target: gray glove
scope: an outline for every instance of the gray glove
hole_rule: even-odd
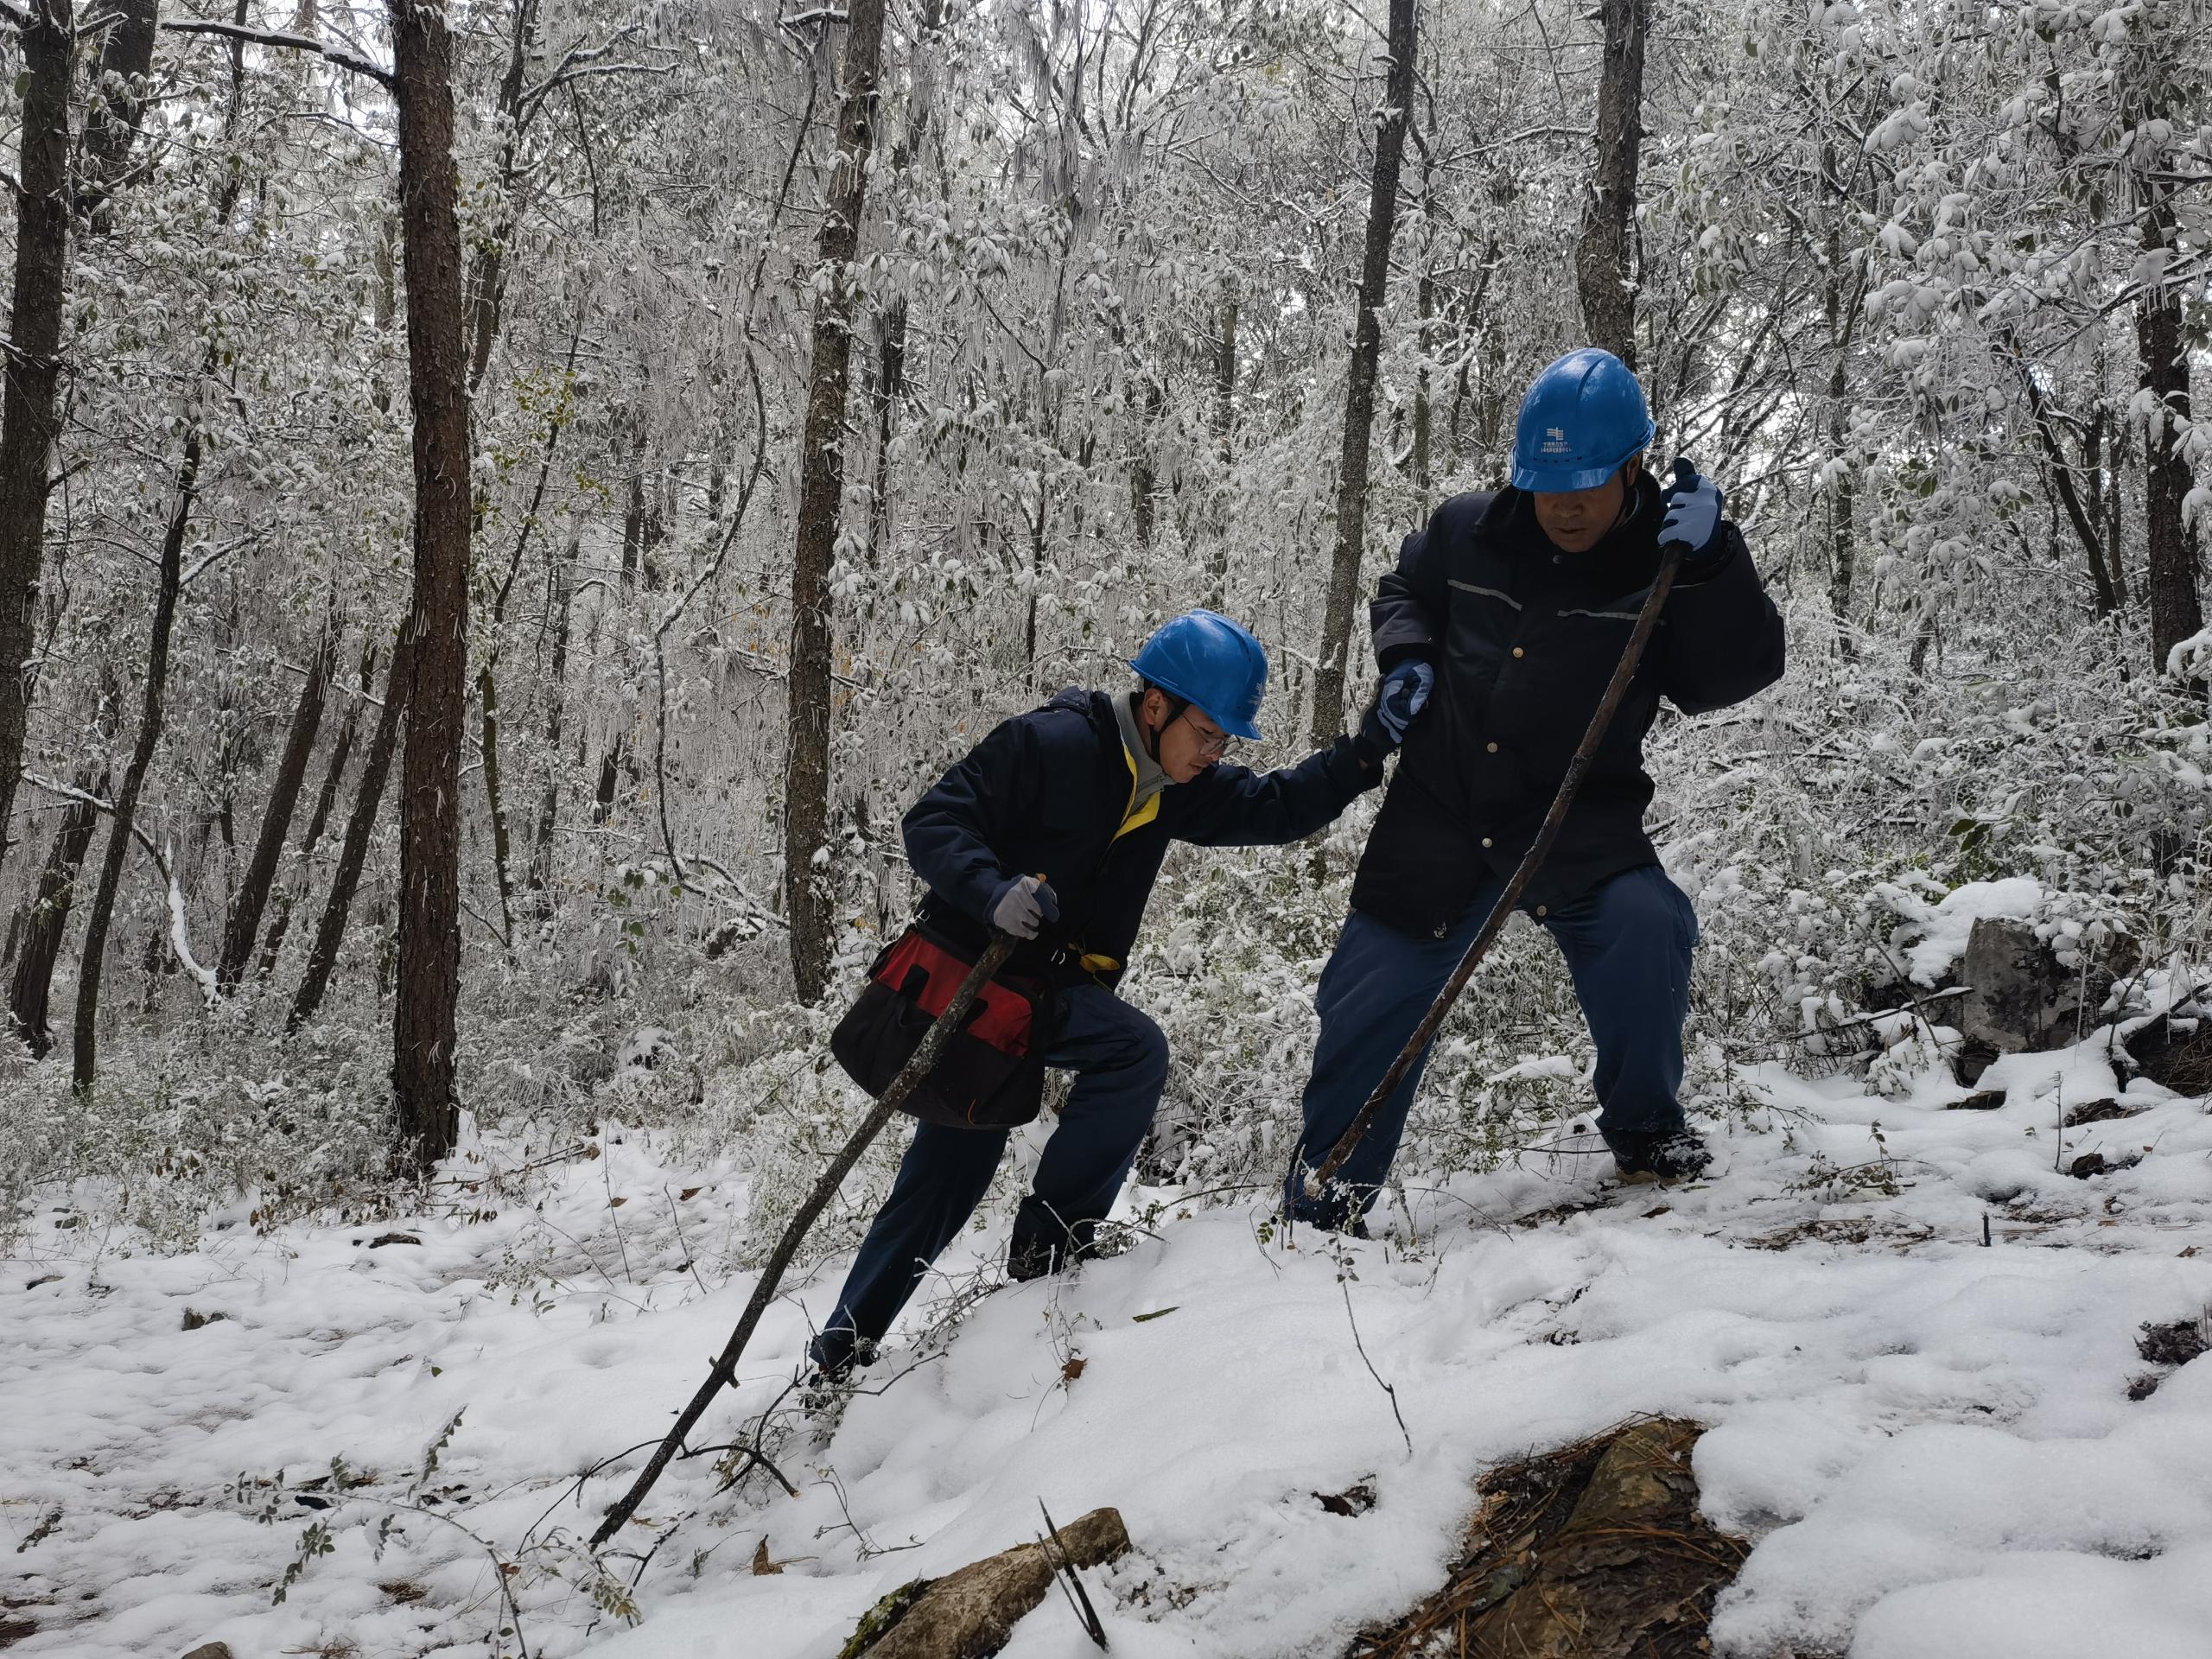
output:
[[[1057,898],[1050,886],[1034,875],[1011,877],[993,893],[989,912],[992,925],[1015,938],[1026,940],[1036,938],[1041,923],[1058,921],[1060,913]]]

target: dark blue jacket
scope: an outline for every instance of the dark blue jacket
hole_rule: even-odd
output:
[[[1436,691],[1412,729],[1355,880],[1352,905],[1403,931],[1441,936],[1487,878],[1510,874],[1535,836],[1616,665],[1657,569],[1664,496],[1656,480],[1640,474],[1630,517],[1587,554],[1560,554],[1535,521],[1532,499],[1520,490],[1453,496],[1403,543],[1396,570],[1383,577],[1370,610],[1376,658],[1385,670],[1414,656],[1436,664]],[[1741,702],[1782,676],[1784,630],[1735,525],[1723,521],[1719,550],[1682,568],[1637,672],[1525,903],[1530,907],[1566,902],[1615,874],[1656,858],[1641,822],[1654,790],[1641,751],[1662,696],[1689,715]]]
[[[1039,710],[1006,720],[954,766],[905,815],[903,837],[912,867],[931,889],[921,907],[923,918],[974,949],[986,942],[991,895],[1011,875],[1042,874],[1055,890],[1062,916],[1037,940],[1017,949],[1008,969],[1068,983],[1091,976],[1075,963],[1084,954],[1112,959],[1095,977],[1109,986],[1118,982],[1168,844],[1173,839],[1209,846],[1280,844],[1300,840],[1334,820],[1359,792],[1380,780],[1380,766],[1361,764],[1354,740],[1345,737],[1295,766],[1261,774],[1225,763],[1161,791],[1156,817],[1117,838],[1135,788],[1110,696],[1071,687]]]

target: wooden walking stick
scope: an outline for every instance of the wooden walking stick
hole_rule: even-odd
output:
[[[808,1231],[862,1154],[913,1090],[932,1070],[985,982],[1001,966],[1019,942],[1011,935],[996,930],[988,948],[968,972],[912,1056],[841,1149],[785,1228],[739,1322],[703,1382],[624,1496],[608,1509],[589,1543],[596,1550],[629,1521],[682,1446],[683,1440],[721,1389],[734,1380],[736,1364]]]
[[[1495,902],[1483,926],[1395,1061],[1319,1167],[1308,1175],[1305,1188],[1306,1198],[1318,1200],[1369,1130],[1377,1114],[1429,1044],[1551,849],[1573,799],[1634,677],[1681,562],[1685,548],[1679,541],[1664,543],[1661,565],[1607,688],[1568,766],[1536,836]]]

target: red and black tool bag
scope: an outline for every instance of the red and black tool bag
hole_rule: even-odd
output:
[[[1033,1121],[1041,1110],[1045,1050],[1050,1042],[1051,992],[1042,982],[1001,977],[985,982],[958,1031],[952,1033],[938,1063],[902,1103],[901,1110],[925,1122],[956,1128],[993,1129],[1014,1127]],[[973,959],[937,931],[915,924],[884,949],[873,964],[866,988],[831,1034],[831,1052],[842,1067],[870,1096],[880,1097],[895,1079],[973,966]]]

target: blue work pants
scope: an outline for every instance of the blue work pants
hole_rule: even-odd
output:
[[[1324,1194],[1310,1199],[1303,1190],[1309,1170],[1321,1164],[1400,1052],[1485,920],[1504,884],[1501,877],[1484,885],[1463,915],[1440,938],[1405,933],[1358,911],[1351,912],[1316,990],[1320,1028],[1313,1070],[1303,1098],[1304,1130],[1285,1183],[1286,1209],[1295,1218],[1339,1227],[1371,1205],[1391,1166],[1428,1053],[1424,1049]],[[1598,1126],[1606,1136],[1681,1128],[1684,1121],[1677,1095],[1683,1071],[1681,1028],[1688,1012],[1692,952],[1699,933],[1694,911],[1686,896],[1656,863],[1624,871],[1575,900],[1531,913],[1550,931],[1566,959],[1597,1053],[1593,1087],[1601,1108]]]
[[[1016,1213],[1011,1249],[1051,1250],[1058,1260],[1087,1243],[1092,1229],[1111,1209],[1149,1128],[1168,1073],[1167,1040],[1154,1021],[1101,986],[1084,983],[1058,994],[1057,1033],[1046,1064],[1079,1075],[1041,1155],[1032,1190]],[[837,1306],[810,1351],[817,1365],[836,1366],[850,1355],[857,1339],[880,1340],[942,1250],[968,1222],[989,1186],[1009,1137],[1006,1130],[974,1130],[918,1123],[888,1198],[871,1225],[846,1281]]]

